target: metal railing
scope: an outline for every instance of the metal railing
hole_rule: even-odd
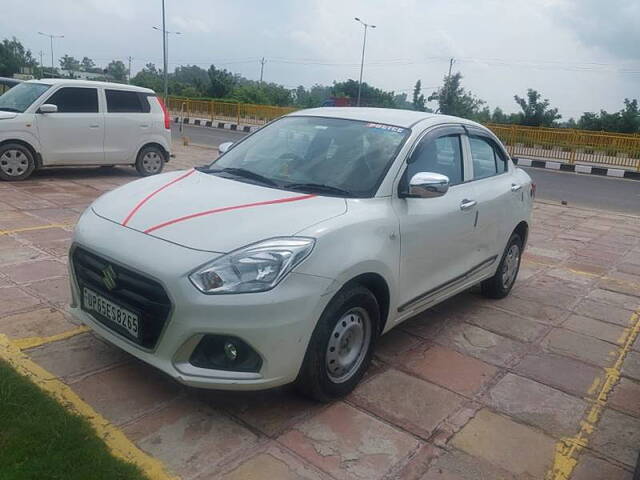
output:
[[[296,110],[296,108],[290,107],[279,107],[275,106],[202,100],[198,100],[176,97],[169,97],[167,100],[167,108],[174,114],[179,114],[189,118],[197,118],[211,120],[234,122],[238,124],[255,125],[261,125],[281,116]]]
[[[600,132],[581,130],[538,127],[527,127],[518,125],[486,124],[503,142],[512,156],[521,156],[534,159],[550,159],[571,164],[579,163],[618,167],[625,169],[635,169],[640,171],[640,135]]]

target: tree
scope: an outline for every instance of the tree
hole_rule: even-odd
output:
[[[213,65],[211,65],[208,70],[209,83],[208,90],[209,95],[214,98],[225,98],[229,96],[238,82],[238,78],[232,73],[224,69],[218,69]]]
[[[115,80],[119,82],[125,82],[127,79],[128,71],[126,67],[122,61],[118,60],[112,60],[107,66],[106,73],[111,76]]]
[[[385,91],[369,85],[363,81],[361,91],[361,104],[364,106],[391,108],[395,107],[394,99],[396,97],[394,92]],[[336,97],[347,97],[352,99],[357,98],[359,82],[350,79],[344,82],[334,82],[332,90],[332,95]]]
[[[79,71],[81,65],[79,61],[73,57],[65,54],[64,56],[59,59],[59,62],[61,69],[69,71],[72,76],[74,71]]]
[[[421,86],[421,80],[417,80],[413,92],[413,98],[412,105],[414,110],[419,111],[425,111],[426,108],[425,105],[426,100],[424,95],[421,92],[422,87]]]
[[[450,75],[444,77],[443,86],[429,96],[428,101],[437,101],[439,106],[439,113],[467,118],[472,118],[477,115],[481,107],[485,102],[464,89],[461,85],[461,81],[463,77],[460,72]]]
[[[562,118],[557,108],[550,108],[550,103],[548,99],[541,100],[542,95],[534,89],[527,89],[527,98],[522,98],[517,95],[513,97],[522,110],[522,117],[521,124],[528,126],[542,126],[549,127],[553,126],[556,120]]]
[[[161,91],[163,87],[163,80],[154,63],[147,63],[143,69],[136,74],[131,80],[131,83],[135,85],[151,89],[157,92]]]
[[[618,132],[623,133],[633,133],[640,132],[640,113],[637,99],[631,100],[625,98],[624,103],[624,108],[619,112],[620,118],[620,122]]]
[[[0,76],[5,76],[10,77],[14,74],[20,72],[21,68],[28,68],[35,69],[37,63],[33,58],[30,50],[25,49],[23,45],[14,37],[10,40],[5,38],[0,45]]]
[[[88,57],[84,56],[80,63],[80,69],[83,71],[88,72],[92,72],[94,71],[96,66],[93,60]]]

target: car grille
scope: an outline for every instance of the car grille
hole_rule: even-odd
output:
[[[80,301],[82,302],[82,287],[87,287],[106,298],[139,315],[139,338],[135,338],[123,328],[106,318],[93,311],[89,312],[94,318],[112,330],[148,349],[154,348],[168,318],[171,308],[171,302],[162,285],[155,281],[78,247],[72,253],[72,264],[80,290]],[[116,285],[111,289],[107,288],[104,281],[104,272],[110,265],[115,273]]]

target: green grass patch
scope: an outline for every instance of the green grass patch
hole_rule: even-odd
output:
[[[83,418],[66,410],[49,395],[26,378],[18,374],[5,361],[0,361],[0,478],[4,480],[43,480],[48,479],[89,480],[147,480],[138,467],[112,456],[106,445],[96,434],[89,423]]]

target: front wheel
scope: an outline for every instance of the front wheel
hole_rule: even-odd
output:
[[[523,243],[520,235],[515,232],[510,238],[502,257],[501,261],[494,276],[486,280],[481,283],[481,290],[483,295],[489,298],[500,299],[506,297],[510,292],[516,280],[520,265]]]
[[[30,150],[23,145],[18,143],[8,143],[0,147],[0,179],[7,181],[23,180],[30,176],[36,167],[34,157]]]
[[[135,166],[139,174],[143,176],[149,176],[161,173],[166,160],[164,150],[158,146],[152,145],[142,148],[138,155]]]
[[[371,361],[374,346],[377,338],[380,318],[379,307],[375,296],[366,288],[359,285],[353,285],[345,288],[333,298],[323,313],[312,335],[296,384],[299,391],[305,395],[322,402],[327,402],[346,395],[352,391],[364,375]]]

